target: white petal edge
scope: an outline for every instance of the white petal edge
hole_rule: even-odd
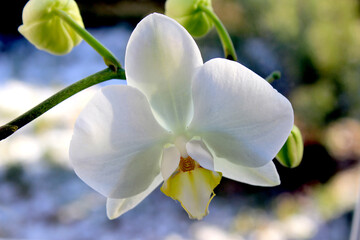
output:
[[[261,167],[256,168],[246,167],[240,166],[233,163],[224,159],[217,158],[215,161],[215,171],[221,172],[224,177],[240,182],[252,185],[265,187],[276,186],[280,184],[280,178],[276,169],[275,165],[272,161]]]
[[[282,147],[288,137],[293,125],[293,111],[290,102],[273,88],[268,82],[250,70],[239,63],[224,59],[212,59],[204,64],[198,71],[193,80],[192,91],[194,106],[194,116],[189,128],[192,133],[201,137],[208,147],[212,149],[217,157],[226,159],[235,164],[242,165],[246,167],[260,167],[270,162]]]
[[[199,163],[202,167],[212,171],[214,171],[214,165],[213,156],[205,145],[201,140],[196,140],[194,139],[187,142],[186,147],[188,153],[190,157]]]
[[[127,47],[125,57],[125,69],[127,77],[128,85],[136,87],[146,95],[155,113],[155,116],[164,127],[174,132],[183,131],[191,119],[192,115],[191,88],[191,80],[195,70],[203,64],[203,61],[199,50],[195,42],[188,32],[178,23],[174,20],[164,15],[154,13],[146,17],[137,25],[130,38]]]
[[[163,180],[161,175],[158,175],[147,189],[141,193],[132,197],[123,199],[116,199],[108,198],[107,201],[106,205],[107,215],[110,220],[117,218],[123,214],[137,206],[140,202],[141,202],[154,190],[159,186],[162,181]]]
[[[164,181],[165,181],[172,175],[179,165],[180,159],[180,153],[176,147],[174,146],[169,146],[171,147],[164,148],[162,157],[161,166],[161,173]]]
[[[138,90],[132,87],[126,86],[108,86],[100,90],[87,105],[81,113],[75,124],[74,133],[71,141],[69,155],[76,174],[86,183],[91,187],[105,196],[111,198],[127,198],[138,194],[146,190],[157,175],[160,174],[160,163],[163,146],[170,136],[169,133],[162,128],[153,117],[149,104],[145,96]]]

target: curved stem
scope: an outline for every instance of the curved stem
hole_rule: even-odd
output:
[[[117,69],[121,68],[121,65],[113,53],[104,46],[94,37],[84,28],[81,26],[70,17],[67,13],[63,11],[58,9],[53,9],[54,13],[62,19],[68,24],[92,47],[101,55],[104,59],[105,64],[115,71],[117,71]]]
[[[89,87],[102,82],[112,79],[125,79],[125,74],[124,70],[120,68],[115,73],[111,68],[107,68],[83,79],[65,88],[47,99],[28,111],[6,124],[0,127],[0,141],[10,136],[19,129],[49,110],[58,104],[77,93]]]
[[[233,43],[231,39],[229,34],[219,18],[218,17],[213,11],[213,10],[208,7],[203,5],[199,5],[199,9],[205,13],[207,14],[207,16],[211,18],[214,24],[220,38],[223,48],[225,56],[226,59],[237,61],[237,57],[236,52],[234,48]]]

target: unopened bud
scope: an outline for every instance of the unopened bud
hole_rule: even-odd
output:
[[[213,22],[204,12],[199,9],[199,5],[201,5],[212,9],[211,4],[211,0],[167,0],[165,4],[165,14],[179,22],[183,26],[184,26],[191,35],[195,37],[199,37],[203,36],[209,32],[213,26]]]
[[[294,168],[298,166],[302,160],[304,147],[303,144],[302,136],[300,130],[294,125],[289,136],[287,140],[280,151],[279,152],[276,157],[279,162],[284,166],[290,168]]]
[[[72,50],[72,48],[80,43],[82,39],[67,23],[56,14],[54,10],[62,10],[67,14],[78,24],[83,27],[84,25],[77,5],[74,0],[29,0],[23,10],[23,16],[22,14],[23,24],[18,29],[21,34],[36,47],[41,50],[43,50],[56,55],[61,55],[66,54]]]

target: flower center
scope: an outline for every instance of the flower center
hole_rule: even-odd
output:
[[[219,184],[222,176],[221,172],[212,171],[201,167],[200,164],[189,156],[185,157],[180,157],[179,165],[177,169],[162,185],[161,190],[165,195],[179,201],[188,214],[191,219],[201,219],[208,214],[208,207],[210,202],[215,195],[213,191],[215,187]]]
[[[191,171],[195,169],[196,163],[190,156],[186,157],[187,158],[180,157],[179,169],[183,172]]]

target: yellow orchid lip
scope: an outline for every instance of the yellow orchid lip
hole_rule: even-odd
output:
[[[179,166],[172,176],[167,179],[161,187],[161,191],[166,195],[180,202],[182,206],[186,211],[191,219],[201,219],[209,213],[208,208],[211,201],[215,195],[213,191],[215,187],[219,184],[222,176],[220,172],[213,171],[203,168],[194,160],[189,156],[185,158],[180,157],[180,161]]]

